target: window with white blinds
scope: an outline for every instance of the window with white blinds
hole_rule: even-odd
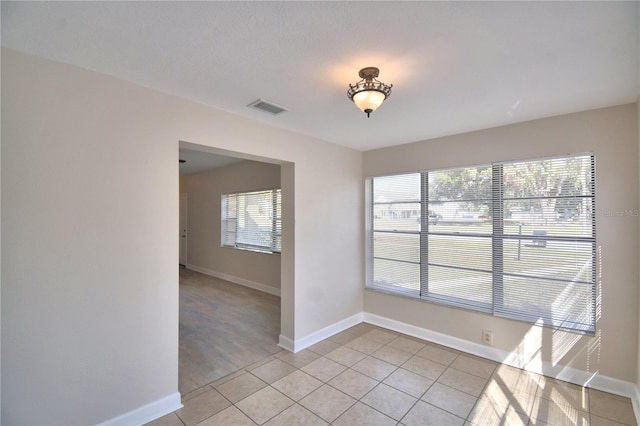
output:
[[[591,154],[555,158],[513,162],[371,178],[370,228],[368,238],[368,287],[501,316],[584,333],[595,333],[596,246],[595,237],[595,180],[594,159]]]
[[[271,253],[281,253],[281,189],[229,194],[223,194],[221,198],[221,246]]]

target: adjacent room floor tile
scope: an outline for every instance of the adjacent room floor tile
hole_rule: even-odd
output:
[[[244,368],[271,355],[281,352],[277,344],[280,331],[280,301],[279,297],[187,269],[179,269],[180,300],[179,337],[179,361],[178,390],[183,395]],[[236,317],[242,320],[228,320]]]

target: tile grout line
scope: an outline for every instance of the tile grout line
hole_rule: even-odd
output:
[[[373,388],[355,402],[359,402],[376,411],[392,419],[401,423],[408,413],[421,401],[463,420],[467,419],[469,414],[463,418],[456,414],[446,410],[442,407],[438,407],[422,399],[426,394],[436,383],[469,395],[475,399],[474,408],[480,398],[476,396],[449,386],[445,384],[438,382],[438,379],[450,368],[479,378],[488,381],[487,379],[462,370],[457,369],[451,366],[460,355],[456,353],[454,358],[449,365],[445,365],[433,360],[418,355],[419,350],[415,353],[407,352],[389,345],[389,344],[397,339],[401,335],[397,335],[396,337],[371,353],[367,354],[356,349],[348,346],[349,342],[345,342],[341,347],[344,346],[380,361],[393,365],[396,368],[393,370],[381,380],[365,375],[365,376],[375,380],[378,382]],[[412,372],[402,368],[407,362],[416,356],[441,365],[445,367],[442,373],[439,374],[437,378],[433,379],[414,373],[429,380],[433,380],[433,383],[417,398],[407,393],[403,390],[395,387],[384,382],[387,378],[400,369]],[[381,385],[382,383],[416,400],[407,411],[403,415],[399,421],[382,412],[375,407],[374,407],[361,400],[363,399]],[[412,356],[399,365],[393,364],[386,360],[376,357],[374,354],[385,347],[389,347],[405,353],[407,354]],[[350,366],[343,364],[336,360],[326,357],[330,352],[323,356],[345,367],[349,370],[362,374],[364,374],[352,368],[357,362]],[[341,390],[336,388],[329,383],[333,378],[326,382],[326,384],[331,387],[344,394]],[[382,343],[366,338],[363,334],[362,338],[372,341],[376,343]],[[338,417],[342,416],[348,409],[341,413]],[[482,392],[486,388],[487,384],[484,384]],[[348,407],[351,408],[355,403]],[[333,377],[336,378],[339,374]]]
[[[390,347],[392,348],[405,353],[406,353],[412,356],[404,362],[399,365],[393,364],[387,361],[376,357],[374,354],[381,349],[388,346],[388,345],[399,337],[401,337],[398,334],[396,337],[379,348],[370,354],[366,354],[362,352],[358,351],[358,349],[352,348],[352,349],[361,353],[367,356],[390,364],[396,367],[392,371],[380,380],[367,375],[360,372],[351,368],[354,365],[358,363],[356,362],[351,366],[347,366],[346,365],[347,369],[366,376],[374,380],[378,383],[370,390],[352,404],[350,408],[358,402],[359,402],[374,410],[391,419],[400,423],[406,416],[428,391],[437,381],[437,379],[423,392],[421,396],[417,398],[412,395],[410,395],[404,391],[386,383],[384,383],[384,379],[385,380],[397,371],[402,368],[403,365],[415,356],[418,356],[417,353],[413,354],[406,352],[394,347]],[[406,412],[402,416],[399,420],[397,420],[389,415],[370,405],[363,401],[364,398],[371,393],[382,384],[383,384],[416,400]],[[349,347],[348,342],[342,345]],[[339,416],[336,420],[342,416],[348,409]],[[362,338],[366,339],[363,334]],[[327,382],[328,385],[334,387],[331,385]],[[380,341],[375,343],[381,343]],[[341,391],[337,389],[335,390]]]

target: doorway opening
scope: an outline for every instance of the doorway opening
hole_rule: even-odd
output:
[[[282,267],[283,260],[290,256],[290,235],[283,235],[282,253],[267,253],[251,250],[241,250],[222,244],[221,225],[221,195],[239,192],[283,188],[283,210],[289,201],[291,184],[282,185],[281,177],[292,178],[280,161],[188,143],[180,141],[179,156],[180,161],[179,280],[179,390],[183,395],[276,353],[282,349],[278,345],[284,330],[282,326],[283,312],[291,312],[282,304],[291,299],[281,282],[292,282]],[[281,216],[283,234],[288,227],[288,217]]]

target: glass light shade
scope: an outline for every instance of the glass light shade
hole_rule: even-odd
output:
[[[353,102],[364,112],[373,112],[382,104],[386,97],[384,93],[374,90],[366,90],[355,94],[353,97]]]

